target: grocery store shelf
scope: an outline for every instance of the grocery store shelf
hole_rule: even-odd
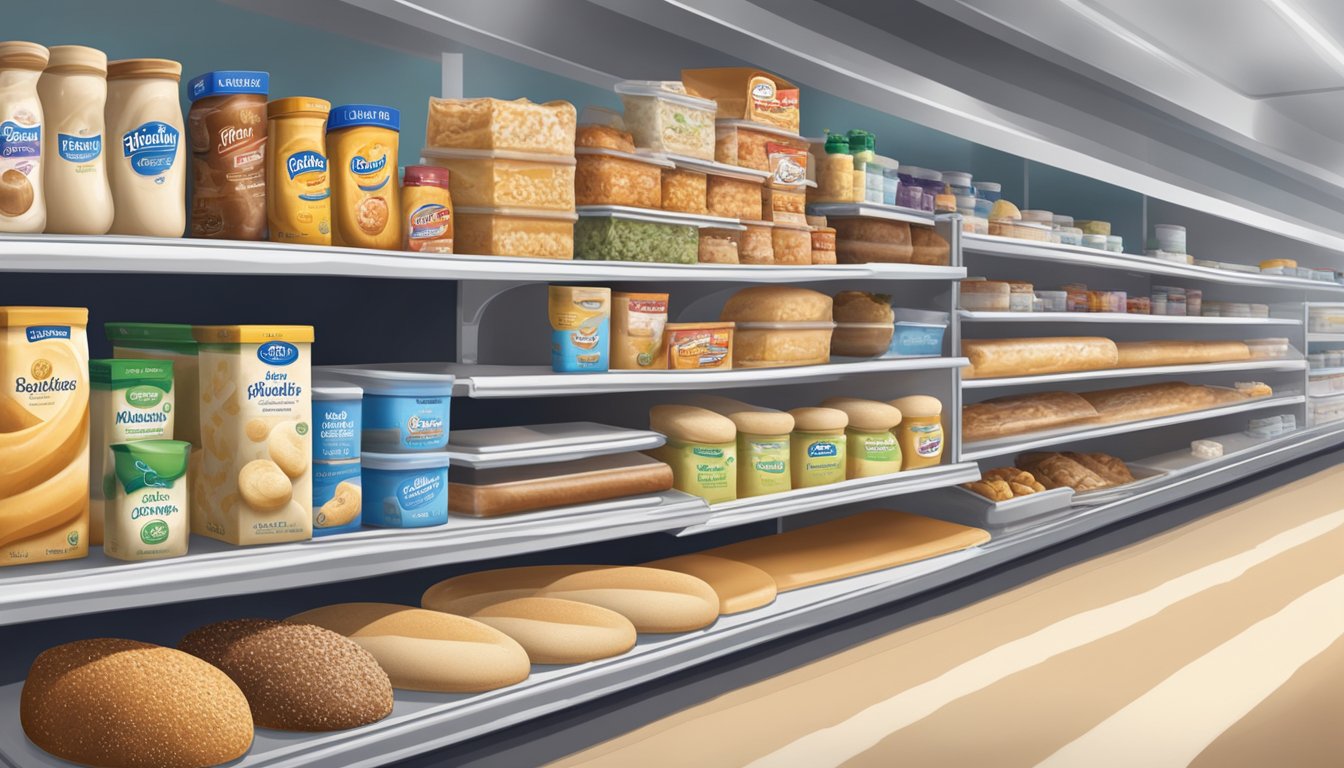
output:
[[[961,238],[963,254],[978,254],[1006,258],[1043,261],[1120,270],[1138,273],[1176,277],[1205,282],[1265,288],[1277,288],[1329,294],[1344,294],[1344,285],[1301,278],[1276,276],[1182,264],[1134,254],[1108,252],[1091,248],[1045,243],[995,236],[964,233]]]
[[[481,470],[542,464],[654,449],[665,444],[666,436],[653,431],[622,428],[588,422],[575,422],[543,425],[452,431],[446,452],[453,465]]]
[[[960,457],[961,461],[973,461],[1050,446],[1065,442],[1076,442],[1232,415],[1240,413],[1303,404],[1306,396],[1299,394],[1258,399],[1229,406],[1196,411],[1153,419],[1095,426],[1071,427],[1003,438],[963,443]]]
[[[906,471],[888,475],[848,480],[830,485],[808,488],[710,505],[710,516],[706,521],[682,530],[678,536],[692,535],[758,521],[774,519],[820,509],[945,487],[979,479],[980,471],[975,463],[960,463]]]
[[[1284,359],[1280,360],[1260,360],[1207,364],[1158,366],[1107,369],[1042,375],[975,379],[962,378],[962,389],[1004,388],[1066,382],[1165,375],[1185,375],[1230,372],[1257,371],[1301,371],[1307,368],[1307,361],[1299,359]]]
[[[959,310],[958,315],[963,322],[994,322],[1089,323],[1124,324],[1196,325],[1260,326],[1301,326],[1303,321],[1299,318],[1253,318],[1151,315],[1141,314],[1070,312],[994,312]]]
[[[1335,367],[1333,368],[1323,368],[1309,369],[1309,376],[1313,377],[1344,374],[1344,368]]]
[[[873,203],[814,203],[806,206],[809,215],[843,218],[849,217],[874,218],[923,225],[934,225],[935,215],[929,212],[898,206]]]
[[[108,559],[96,547],[88,558],[0,569],[0,625],[127,608],[261,592],[369,577],[400,571],[502,557],[665,531],[676,531],[707,521],[710,510],[702,499],[672,490],[667,493],[495,518],[451,517],[446,525],[419,529],[373,529],[294,543],[240,548],[193,535],[188,556],[146,562],[124,562]]]
[[[117,236],[33,235],[0,235],[0,272],[140,273],[338,276],[383,278],[541,282],[554,280],[701,281],[789,283],[840,280],[948,280],[966,277],[963,268],[900,264],[819,265],[792,266],[695,264],[691,265],[542,259],[463,255],[432,256],[395,251],[235,241]]]
[[[1176,473],[1119,501],[1049,518],[1040,524],[1001,534],[981,547],[781,594],[771,606],[721,618],[706,630],[676,635],[643,635],[631,653],[576,666],[534,666],[531,678],[519,684],[483,694],[437,694],[397,690],[392,715],[378,723],[346,731],[306,734],[258,729],[250,752],[234,764],[235,768],[295,768],[338,764],[351,768],[371,768],[459,743],[666,676],[787,635],[924,593],[1019,559],[1240,478],[1332,448],[1344,441],[1344,424],[1294,433],[1184,473]],[[62,768],[69,765],[40,751],[23,736],[17,711],[22,683],[0,687],[0,761],[14,768]]]
[[[618,371],[582,374],[555,373],[547,366],[501,366],[466,364],[409,364],[388,366],[395,369],[452,373],[457,377],[453,394],[477,398],[499,398],[586,395],[642,391],[694,390],[751,386],[765,386],[837,380],[856,374],[905,372],[960,368],[969,364],[965,358],[923,357],[836,362],[825,365],[767,368],[743,368],[720,371]]]
[[[1307,341],[1310,343],[1320,342],[1327,343],[1339,343],[1344,342],[1344,333],[1333,333],[1309,332],[1307,335]]]

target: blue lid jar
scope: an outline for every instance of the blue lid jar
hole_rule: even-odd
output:
[[[351,104],[333,107],[328,117],[327,126],[328,132],[345,128],[360,126],[374,126],[399,131],[400,115],[399,110],[391,107],[369,104]]]
[[[269,90],[269,73],[262,71],[222,70],[208,72],[193,78],[188,85],[188,96],[190,101],[194,102],[202,98],[221,95],[240,94],[254,94],[267,95]]]

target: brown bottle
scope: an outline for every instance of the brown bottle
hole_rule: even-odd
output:
[[[265,240],[267,236],[266,183],[267,98],[269,73],[253,71],[215,71],[193,78],[188,87],[191,104],[188,121],[192,155],[193,187],[190,215],[190,233],[191,237],[245,240]]]

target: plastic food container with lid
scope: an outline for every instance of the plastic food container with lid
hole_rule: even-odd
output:
[[[743,230],[737,230],[714,228],[702,228],[699,233],[698,256],[698,263],[739,264],[739,248],[742,240]]]
[[[1067,291],[1052,290],[1047,291],[1035,291],[1035,295],[1042,303],[1042,311],[1049,312],[1067,312],[1067,299],[1068,295]]]
[[[733,366],[739,368],[752,368],[820,365],[830,362],[831,338],[836,325],[833,321],[765,322],[738,321],[736,325],[733,354]]]
[[[1184,226],[1168,224],[1159,224],[1154,226],[1154,233],[1158,249],[1166,252],[1184,254],[1186,253],[1186,230]]]
[[[777,223],[793,225],[806,225],[806,195],[802,188],[796,189],[773,188],[767,187],[763,191],[761,216],[767,220]]]
[[[1033,284],[1018,282],[1010,282],[1009,311],[1014,312],[1031,312],[1035,297]]]
[[[633,209],[618,211],[603,207],[581,211],[574,232],[574,257],[581,260],[623,261],[682,264],[694,264],[698,262],[700,220],[654,211],[641,212]]]
[[[657,209],[662,203],[662,171],[675,167],[671,162],[660,157],[647,154],[635,154],[600,148],[580,147],[575,149],[577,166],[574,177],[574,201],[576,205],[610,205]]]
[[[1039,222],[1031,222],[1009,219],[990,219],[987,231],[990,235],[1042,242],[1048,242],[1052,231],[1050,226]]]
[[[990,201],[991,203],[999,200],[1001,196],[1001,184],[997,182],[983,181],[973,181],[972,186],[977,197]]]
[[[700,497],[710,504],[735,500],[738,496],[737,426],[729,417],[703,408],[681,405],[654,406],[650,411],[650,429],[666,436],[666,443],[648,454],[671,467],[673,476],[673,488]]]
[[[574,223],[578,216],[571,211],[552,211],[522,208],[456,207],[455,214],[454,246],[456,251],[463,254],[528,257],[562,260],[572,259],[574,255]]]
[[[1102,250],[1106,250],[1108,244],[1106,235],[1096,234],[1083,234],[1081,246]]]
[[[1116,253],[1124,253],[1123,240],[1121,236],[1114,235],[1106,236],[1106,250]]]
[[[937,356],[942,354],[944,336],[950,321],[950,314],[943,312],[907,309],[896,309],[893,335],[887,351],[887,357],[908,357]]]
[[[812,234],[810,226],[791,224],[777,221],[772,230],[772,251],[775,264],[802,265],[809,265],[813,263],[811,250]]]
[[[361,451],[386,452],[414,452],[442,450],[448,443],[451,395],[455,379],[454,375],[379,369],[374,367],[346,366],[321,369],[322,376],[357,386],[363,389]]]
[[[848,424],[848,416],[844,411],[823,407],[807,407],[790,410],[796,424],[791,437],[791,463],[792,487],[805,488],[832,484],[846,479],[847,456],[847,441],[845,431]]]
[[[963,280],[960,284],[960,292],[959,309],[970,311],[1005,312],[1009,311],[1011,290],[1008,282],[980,280]]]
[[[422,164],[450,169],[449,191],[455,207],[516,207],[562,211],[571,211],[575,204],[575,158],[555,155],[497,150],[436,148],[428,147],[421,150]]]
[[[894,331],[894,323],[882,322],[837,322],[832,338],[831,349],[833,355],[851,357],[876,357],[884,355],[890,347]]]
[[[949,187],[952,194],[960,196],[964,196],[975,197],[975,190],[972,184],[972,174],[968,172],[956,171],[944,171],[942,174],[942,181]]]
[[[903,459],[903,470],[907,470],[939,465],[944,443],[944,433],[941,422],[942,403],[935,397],[924,395],[912,395],[890,401],[891,405],[902,412],[902,421],[894,430],[901,447]]]
[[[832,227],[825,226],[814,228],[811,233],[811,249],[812,263],[819,265],[831,265],[837,263],[836,240],[836,230]]]
[[[695,215],[708,215],[707,196],[707,174],[701,171],[677,167],[670,169],[663,169],[661,176],[661,209],[669,211],[688,213]]]
[[[718,119],[715,124],[716,144],[713,159],[720,162],[768,172],[773,183],[790,184],[801,183],[796,167],[799,162],[804,163],[811,143],[800,135],[759,123],[734,119]]]
[[[364,524],[377,527],[408,528],[440,525],[447,523],[448,507],[448,475],[449,457],[444,451],[417,454],[365,453],[362,457],[362,485],[367,513],[362,516]]]
[[[1078,246],[1082,245],[1083,234],[1082,230],[1076,227],[1061,227],[1057,225],[1054,231],[1058,237],[1059,243],[1065,245]]]
[[[1051,211],[1036,209],[1029,209],[1020,211],[1022,221],[1053,225],[1054,215]]]
[[[313,459],[318,462],[358,459],[361,453],[363,390],[358,386],[328,375],[320,373],[313,377],[312,400],[314,429],[313,440]]]
[[[762,216],[764,178],[752,174],[734,173],[710,173],[707,180],[707,205],[710,215],[728,218],[753,220],[758,219]]]
[[[680,81],[643,81],[631,80],[617,83],[613,88],[621,98],[624,110],[624,125],[634,138],[636,146],[659,152],[684,155],[709,160],[715,158],[715,123],[716,105],[713,100],[698,98],[687,94]]]
[[[902,463],[901,449],[893,430],[902,420],[902,414],[898,409],[884,402],[841,397],[826,399],[821,407],[838,409],[846,413],[848,421],[845,431],[847,447],[846,478],[851,479],[884,475],[901,471]]]
[[[921,198],[920,209],[929,212],[935,212],[935,201],[937,196],[943,193],[944,185],[941,172],[922,168],[910,168],[911,181],[923,190]]]
[[[743,221],[744,229],[739,246],[739,262],[743,264],[775,264],[773,245],[773,223],[762,221]]]

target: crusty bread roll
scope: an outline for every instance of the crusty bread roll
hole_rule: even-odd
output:
[[[533,664],[577,664],[618,655],[629,651],[635,644],[637,635],[634,625],[623,615],[603,607],[569,600],[535,597],[525,597],[491,605],[473,614],[471,618],[495,628],[517,641],[524,648]]]
[[[178,649],[217,666],[237,684],[247,698],[255,726],[292,731],[330,731],[351,728],[381,720],[392,712],[393,700],[391,681],[372,655],[350,639],[317,625],[286,623],[268,619],[245,619],[217,622],[191,631],[179,644]]]
[[[528,678],[531,664],[524,649],[514,640],[498,630],[471,619],[435,611],[394,604],[357,602],[332,605],[307,611],[289,618],[289,622],[315,624],[349,637],[372,654],[387,673],[394,687],[412,690],[459,693],[482,692],[511,685]]]
[[[720,320],[739,322],[815,322],[832,320],[832,297],[813,290],[783,286],[768,285],[750,287],[740,290],[728,299],[721,313]]]
[[[925,265],[944,266],[950,264],[950,243],[932,227],[926,226],[911,226],[912,263]]]
[[[741,562],[703,554],[689,554],[645,563],[647,567],[679,572],[698,578],[709,584],[719,598],[719,613],[725,615],[738,613],[768,605],[776,599],[777,587],[770,575],[758,568]]]
[[[1098,411],[1082,395],[1066,392],[1044,392],[1011,395],[964,406],[962,414],[963,439],[968,442],[997,438],[1080,424],[1096,420]]]
[[[963,370],[963,378],[983,378],[1024,376],[1115,368],[1119,361],[1116,342],[1104,337],[1043,337],[975,340],[967,339],[962,341],[962,354],[970,360],[971,368]]]
[[[1124,368],[1173,365],[1190,365],[1251,360],[1251,352],[1248,345],[1240,341],[1201,341],[1155,340],[1151,341],[1117,343],[1118,355],[1118,367]]]
[[[1177,382],[1165,382],[1153,384],[1081,393],[1083,397],[1096,409],[1100,423],[1116,423],[1156,418],[1195,411],[1213,407],[1221,403],[1212,388]],[[1235,390],[1224,390],[1235,394]]]
[[[629,566],[582,572],[561,578],[538,592],[536,596],[579,601],[608,608],[628,618],[640,633],[677,633],[703,628],[713,623],[719,615],[719,597],[706,582],[687,574],[645,567]]]
[[[563,577],[584,571],[610,567],[599,565],[547,565],[497,569],[460,575],[439,582],[428,588],[422,595],[421,604],[424,608],[468,617],[493,604],[535,595],[538,591]]]
[[[895,323],[895,316],[889,295],[862,291],[846,290],[835,294],[833,301],[833,314],[835,322],[850,323]]]
[[[773,578],[781,592],[879,570],[979,545],[989,540],[989,534],[982,530],[893,510],[876,509],[811,526],[709,550],[703,554],[739,561],[760,568]]]
[[[54,756],[84,765],[123,768],[198,768],[226,763],[245,755],[253,740],[253,723],[245,695],[225,673],[194,656],[173,649],[130,640],[99,638],[62,644],[42,652],[33,662],[20,696],[20,721],[25,734],[36,745]]]

